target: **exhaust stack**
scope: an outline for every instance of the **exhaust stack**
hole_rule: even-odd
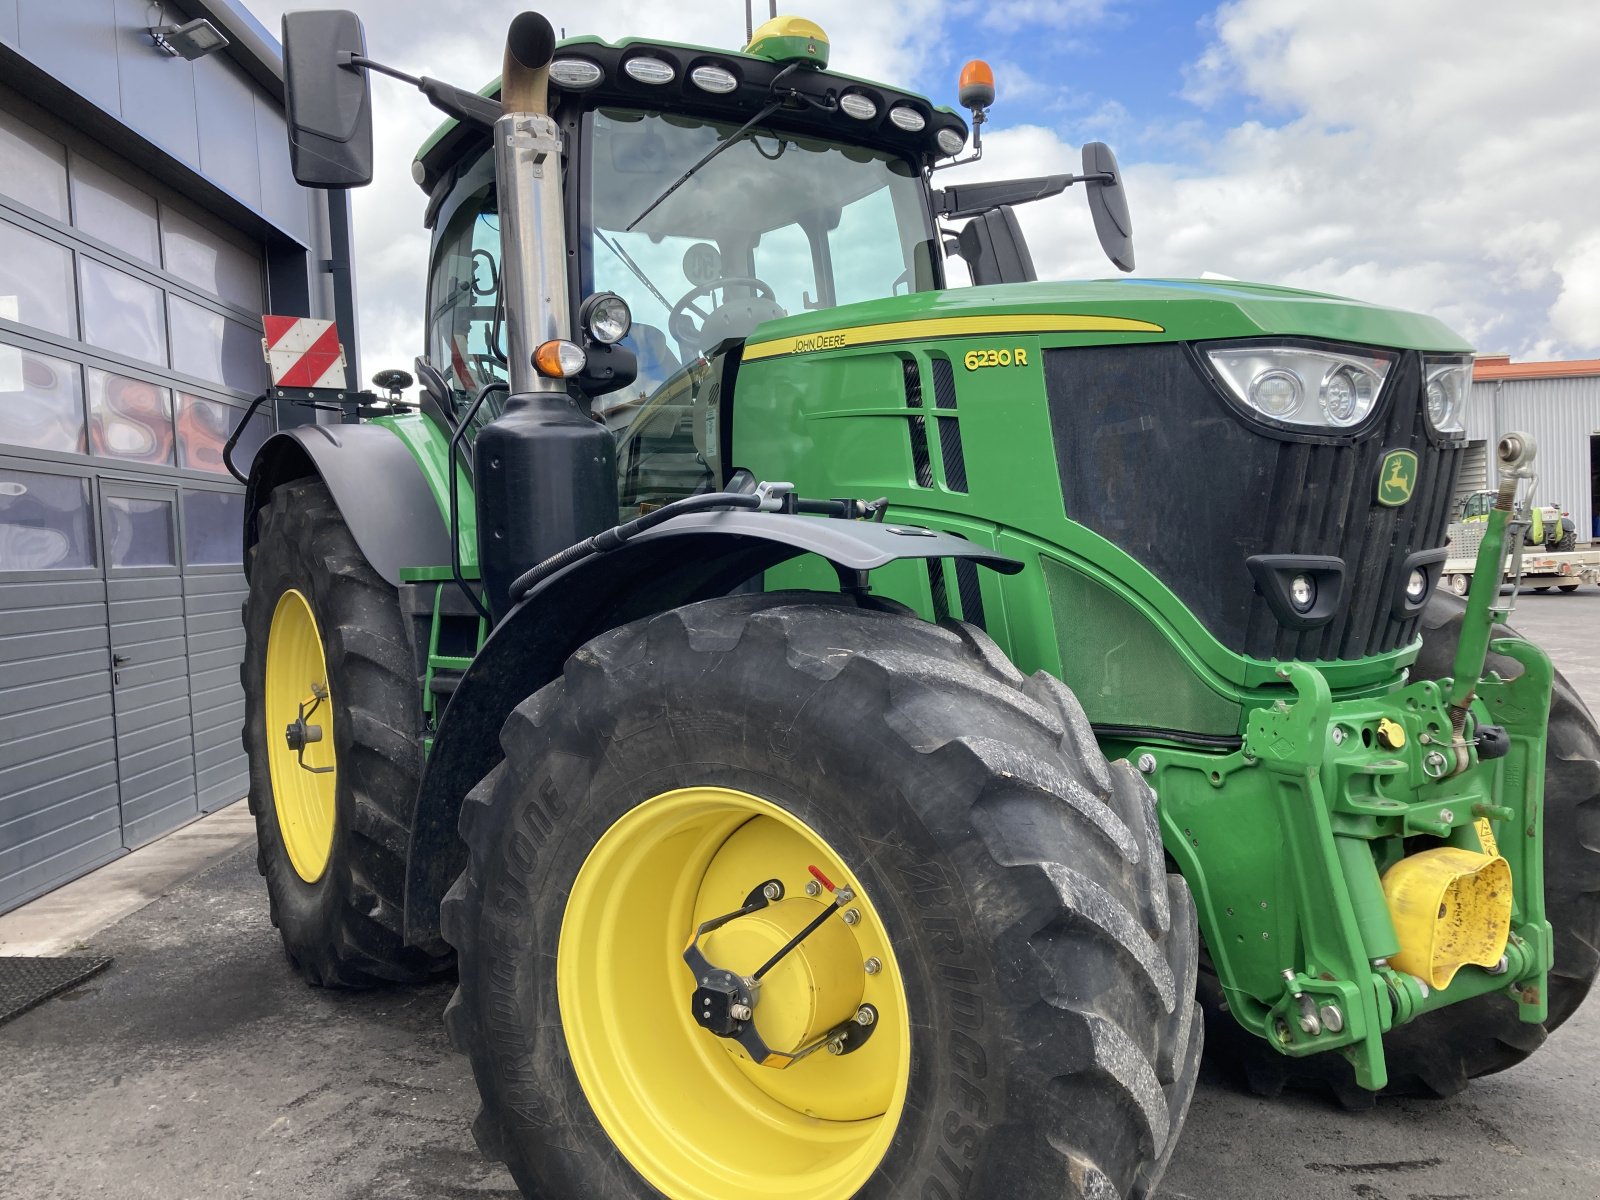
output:
[[[613,439],[575,402],[566,379],[540,375],[533,363],[534,349],[549,341],[573,339],[565,234],[560,127],[549,113],[548,76],[557,41],[546,17],[525,11],[512,20],[506,43],[501,97],[504,111],[493,130],[501,243],[500,275],[510,392],[504,412],[478,434],[474,449],[480,563],[486,599],[497,623],[510,607],[509,586],[519,575],[557,552],[616,523],[617,513]]]

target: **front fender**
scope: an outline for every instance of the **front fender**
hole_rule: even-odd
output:
[[[537,583],[495,629],[458,684],[441,721],[424,773],[411,833],[405,897],[406,941],[422,945],[439,938],[439,901],[466,864],[456,825],[464,798],[501,760],[499,732],[516,705],[559,676],[568,657],[592,638],[628,622],[729,593],[766,570],[804,554],[816,553],[842,570],[867,572],[901,559],[966,558],[1010,575],[1023,569],[1020,562],[953,535],[914,527],[778,514],[722,511],[682,515],[630,540],[615,551],[585,558]]]
[[[410,449],[391,431],[379,425],[304,425],[275,434],[265,442],[253,461],[247,485],[244,532],[245,568],[248,575],[251,548],[257,540],[256,515],[274,486],[314,474],[327,485],[359,548],[377,573],[398,588],[402,566],[435,566],[452,562],[449,535],[438,503]]]

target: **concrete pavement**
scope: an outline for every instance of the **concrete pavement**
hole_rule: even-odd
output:
[[[305,987],[286,965],[253,864],[254,848],[244,847],[87,941],[117,959],[111,971],[0,1029],[0,1200],[75,1200],[100,1194],[133,1200],[210,1200],[215,1197],[293,1197],[297,1200],[471,1200],[518,1195],[503,1169],[480,1160],[467,1129],[478,1104],[469,1071],[447,1046],[439,1019],[451,984],[363,994],[328,993]],[[1544,1200],[1600,1194],[1600,1146],[1593,1134],[1593,1114],[1600,1109],[1600,1001],[1594,1001],[1528,1062],[1446,1102],[1384,1101],[1371,1111],[1349,1114],[1317,1094],[1261,1100],[1242,1092],[1217,1065],[1207,1069],[1162,1192],[1175,1200],[1482,1200],[1515,1196]],[[1594,708],[1600,708],[1600,588],[1577,593],[1524,596],[1515,623],[1548,647]]]

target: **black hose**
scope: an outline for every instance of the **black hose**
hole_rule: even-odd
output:
[[[222,452],[222,457],[226,468],[235,479],[242,484],[248,484],[248,478],[236,468],[232,460],[232,453],[244,429],[257,410],[270,397],[270,392],[263,392],[250,404],[225,443]]]
[[[757,509],[762,505],[762,498],[752,493],[719,492],[687,497],[670,503],[645,515],[592,536],[561,551],[533,567],[515,580],[508,591],[512,602],[520,601],[539,582],[565,567],[590,556],[615,550],[637,535],[678,515],[712,508]]]
[[[492,615],[477,593],[465,580],[461,560],[457,479],[459,448],[477,412],[489,394],[497,391],[510,392],[506,383],[492,380],[480,388],[466,411],[458,421],[450,439],[447,450],[447,480],[452,576],[458,587],[484,620],[493,625]]]

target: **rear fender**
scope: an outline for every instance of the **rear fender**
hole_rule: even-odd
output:
[[[609,552],[583,559],[541,581],[497,626],[455,689],[435,737],[416,806],[407,865],[405,928],[407,941],[421,946],[438,940],[440,899],[465,866],[466,854],[456,828],[464,796],[500,762],[500,728],[517,705],[560,675],[567,658],[585,643],[612,628],[680,606],[728,594],[765,571],[806,553],[818,554],[844,572],[866,572],[900,559],[967,558],[1010,575],[1022,570],[1022,563],[952,535],[911,527],[777,514],[718,512],[679,516]]]
[[[379,425],[303,425],[274,435],[266,441],[254,459],[247,485],[244,530],[244,560],[248,574],[251,548],[259,538],[255,518],[274,486],[315,475],[327,485],[365,558],[387,582],[398,588],[402,566],[434,566],[452,561],[448,531],[438,503],[411,451],[393,432]]]

